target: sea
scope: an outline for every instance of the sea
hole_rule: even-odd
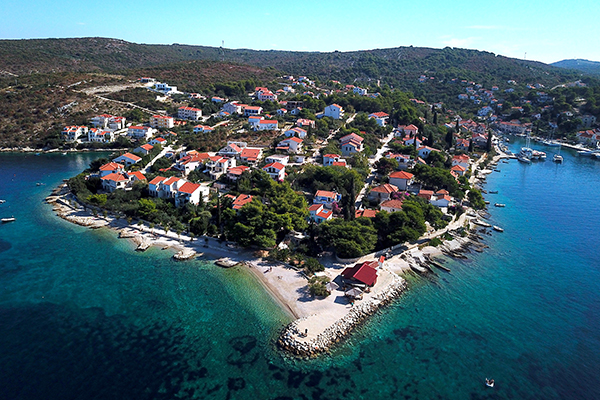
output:
[[[106,229],[91,230],[65,222],[43,200],[64,179],[80,173],[100,153],[61,154],[0,154],[0,212],[0,218],[14,216],[16,221],[0,225],[0,399],[12,399],[402,399],[600,399],[600,224],[600,161],[577,156],[575,152],[562,148],[563,165],[550,161],[557,149],[532,145],[548,152],[548,161],[525,165],[511,159],[488,177],[485,188],[499,193],[487,195],[491,224],[503,227],[505,232],[482,233],[485,251],[468,253],[466,260],[442,258],[450,273],[438,270],[434,276],[410,278],[410,290],[380,311],[328,354],[313,360],[297,360],[278,351],[275,340],[290,319],[253,276],[242,268],[223,269],[207,261],[174,262],[171,251],[154,248],[137,254],[132,244]],[[485,378],[495,379],[494,388],[485,386]],[[507,204],[504,208],[493,207],[494,202]],[[522,144],[515,142],[512,151]]]

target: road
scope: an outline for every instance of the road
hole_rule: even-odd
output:
[[[371,173],[366,177],[365,184],[359,193],[356,199],[355,203],[355,207],[357,210],[361,207],[363,198],[367,191],[369,186],[371,185],[375,178],[376,174],[374,167],[375,163],[386,153],[390,150],[388,146],[389,142],[395,137],[394,130],[383,140],[383,146],[378,150],[376,154],[373,158],[369,158],[369,162]]]
[[[331,131],[330,133],[321,144],[320,146],[316,147],[316,148],[313,153],[306,161],[310,163],[314,163],[315,162],[317,157],[320,150],[328,144],[329,140],[331,140],[339,131],[340,128]],[[354,120],[357,114],[355,113],[348,118],[342,126],[345,126],[350,123]]]
[[[159,154],[150,161],[142,171],[142,173],[147,174],[150,170],[151,166],[160,158],[164,157],[164,155],[168,152],[173,150],[171,145],[167,145]]]

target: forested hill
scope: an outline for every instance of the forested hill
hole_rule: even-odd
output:
[[[264,68],[271,67],[289,74],[309,76],[322,79],[336,79],[344,82],[373,83],[380,81],[384,84],[407,87],[414,85],[421,74],[439,80],[457,78],[473,80],[483,84],[512,79],[523,82],[538,82],[548,85],[563,82],[576,76],[574,72],[531,61],[518,60],[481,51],[451,48],[437,49],[413,47],[403,47],[362,51],[321,53],[317,52],[264,51],[242,49],[234,50],[215,47],[182,45],[152,45],[132,43],[117,39],[97,38],[75,38],[67,39],[0,40],[0,72],[6,75],[15,74],[19,75],[39,72],[66,71],[101,71],[114,72],[193,60],[215,60],[253,65]]]
[[[567,60],[564,60],[553,63],[550,65],[557,67],[569,69],[578,70],[590,74],[600,75],[600,62],[592,61],[581,59],[571,59]]]

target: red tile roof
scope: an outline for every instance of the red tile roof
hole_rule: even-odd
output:
[[[384,184],[373,188],[371,191],[373,192],[382,193],[386,193],[390,194],[396,192],[400,191],[399,190],[395,185],[388,184]]]
[[[201,185],[199,184],[194,183],[190,182],[186,182],[179,188],[179,192],[181,192],[191,194],[197,190]]]
[[[406,179],[407,180],[412,179],[414,175],[405,171],[398,171],[391,174],[390,173],[390,178]]]
[[[167,178],[161,176],[157,176],[149,182],[149,184],[156,185],[157,185],[167,179]]]
[[[388,200],[383,202],[379,205],[383,208],[384,207],[396,209],[401,209],[402,207],[402,201],[400,200]]]
[[[378,212],[378,210],[364,209],[362,210],[356,210],[355,214],[355,218],[364,217],[368,218],[372,218],[375,217]]]
[[[98,169],[101,171],[107,171],[119,169],[123,169],[125,167],[121,164],[113,162],[109,162],[109,163],[103,165]]]
[[[363,283],[369,286],[373,286],[377,279],[377,270],[371,266],[371,262],[365,262],[361,264],[357,264],[353,267],[346,268],[341,274],[344,278],[353,279]]]

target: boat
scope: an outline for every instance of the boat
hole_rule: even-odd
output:
[[[494,380],[492,379],[487,379],[486,377],[486,386],[489,387],[494,387]]]
[[[523,155],[519,154],[518,156],[517,154],[517,160],[522,163],[531,164],[531,159]]]
[[[563,161],[563,156],[559,154],[555,154],[553,157],[553,161],[557,163],[562,163]]]
[[[504,230],[504,229],[498,226],[493,225],[495,226],[491,227],[494,228],[492,229],[499,232],[503,232]]]
[[[232,260],[231,259],[226,257],[227,258],[222,258],[215,261],[215,264],[222,267],[229,268],[239,264],[239,262]]]
[[[590,150],[582,150],[577,152],[577,154],[580,156],[586,157],[590,157],[594,155],[594,151]]]
[[[0,219],[1,222],[4,223],[12,222],[16,220],[16,218],[12,217],[7,217],[9,218],[4,218]]]
[[[61,155],[63,155],[63,156],[67,155],[67,152],[62,152]]]
[[[508,164],[510,162],[507,160],[502,160],[502,163]]]
[[[501,172],[501,170],[499,169],[494,169],[495,172]]]
[[[494,206],[497,207],[505,207],[506,205],[502,203],[495,203]]]
[[[44,186],[45,184],[46,183],[38,182],[35,184],[38,186]]]
[[[6,200],[2,199],[0,199],[0,204],[2,204],[6,202]]]
[[[490,204],[490,201],[486,201],[488,200],[484,201],[484,202],[486,205]]]
[[[484,227],[491,227],[491,225],[479,219],[474,219],[476,220],[472,220],[473,223]]]
[[[492,191],[487,192],[490,194],[498,194],[498,191],[496,190]]]

